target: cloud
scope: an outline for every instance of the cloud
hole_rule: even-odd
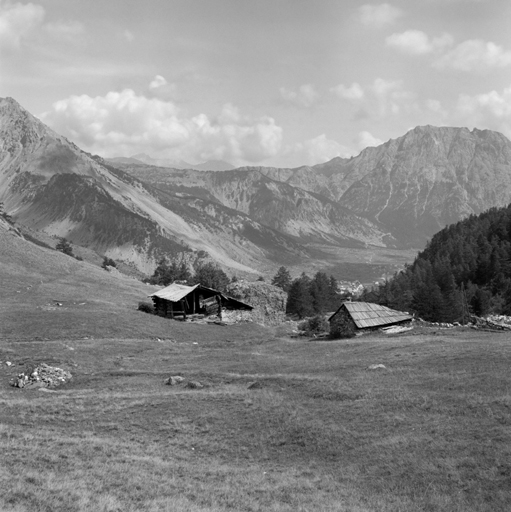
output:
[[[453,41],[452,36],[445,34],[439,37],[431,39],[428,35],[421,31],[417,30],[408,30],[402,33],[395,33],[387,37],[385,41],[387,45],[407,54],[414,55],[424,55],[439,51],[448,46],[452,45]]]
[[[463,71],[480,71],[491,68],[503,68],[511,65],[511,51],[506,51],[500,46],[490,41],[485,41],[478,39],[464,41],[453,48],[454,42],[453,37],[449,34],[445,33],[439,37],[431,38],[424,32],[417,30],[408,30],[402,33],[394,33],[385,39],[386,45],[403,53],[411,55],[435,55],[432,65],[438,69],[450,68]]]
[[[371,90],[377,101],[377,109],[381,117],[389,113],[396,114],[400,114],[403,110],[407,111],[416,108],[415,99],[415,94],[403,88],[403,82],[399,80],[394,81],[377,78],[372,85]]]
[[[361,100],[364,96],[364,91],[358,83],[354,82],[350,87],[346,87],[345,85],[341,84],[331,89],[331,91],[341,98],[349,100]]]
[[[364,87],[355,82],[349,87],[341,84],[331,89],[332,92],[342,99],[348,100],[356,104],[360,109],[357,115],[357,119],[368,119],[378,117],[382,117],[389,114],[398,114],[404,111],[409,111],[417,108],[414,94],[404,89],[402,80],[388,80],[381,78],[376,78],[372,84]]]
[[[127,29],[123,31],[123,36],[128,42],[132,42],[133,41],[135,37],[133,33]]]
[[[285,101],[293,104],[300,107],[309,107],[313,105],[318,99],[319,95],[316,91],[313,85],[309,84],[304,84],[299,87],[297,91],[287,89],[283,87],[279,89],[281,96]]]
[[[366,4],[360,7],[358,12],[359,12],[360,21],[367,26],[377,28],[381,28],[394,22],[403,15],[402,10],[384,2],[383,4],[377,5]]]
[[[430,111],[440,115],[444,117],[447,116],[447,111],[443,108],[441,103],[439,100],[433,99],[427,99],[425,103],[426,108]]]
[[[45,12],[44,7],[30,3],[27,4],[15,3],[0,0],[0,50],[14,50],[19,48],[23,40],[29,36],[32,32],[42,24],[45,16]]]
[[[314,138],[305,141],[286,146],[283,152],[283,157],[286,157],[286,161],[291,162],[291,165],[301,166],[302,165],[313,165],[326,162],[335,157],[348,157],[353,155],[352,151],[335,141],[327,138],[324,133]]]
[[[476,126],[480,128],[487,128],[500,131],[508,137],[511,137],[511,86],[500,93],[494,90],[484,93],[472,96],[463,94],[459,96],[457,107],[457,113],[465,123],[472,126]]]
[[[358,135],[358,145],[361,150],[367,147],[375,147],[384,144],[382,140],[374,136],[368,131],[361,131]]]
[[[434,66],[441,69],[446,68],[451,68],[463,71],[476,71],[491,68],[501,68],[511,65],[511,51],[506,51],[501,47],[492,42],[487,42],[478,40],[468,40],[463,42],[434,62]]]
[[[41,117],[44,122],[88,151],[108,157],[145,152],[155,156],[192,161],[202,161],[210,159],[222,159],[238,164],[259,162],[278,153],[282,142],[282,130],[270,116],[253,119],[242,116],[236,108],[229,104],[225,105],[216,119],[210,119],[205,113],[190,117],[182,116],[176,105],[169,101],[137,95],[132,89],[125,89],[120,92],[110,92],[103,96],[91,97],[87,95],[75,96],[54,103],[51,111],[44,113]]]
[[[170,83],[161,75],[156,75],[149,85],[149,91],[155,96],[161,99],[166,100],[172,100],[176,98],[177,88],[176,84]]]
[[[156,75],[149,85],[149,89],[154,90],[162,87],[168,85],[167,81],[164,77],[160,75]]]

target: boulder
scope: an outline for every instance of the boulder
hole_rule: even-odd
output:
[[[382,364],[373,364],[369,366],[368,369],[371,370],[386,369],[386,366]]]
[[[184,377],[180,376],[170,376],[163,382],[167,385],[173,386],[181,383],[185,380]]]
[[[189,381],[186,385],[187,388],[194,389],[200,389],[204,388],[204,385],[198,381]]]
[[[53,367],[43,363],[20,374],[11,381],[11,385],[18,388],[43,387],[56,387],[72,379],[71,373],[63,369],[57,367]]]
[[[229,285],[227,289],[228,294],[250,305],[254,308],[250,313],[251,321],[267,325],[276,325],[284,322],[286,318],[285,316],[287,297],[287,293],[280,288],[261,281],[252,282],[241,280]]]

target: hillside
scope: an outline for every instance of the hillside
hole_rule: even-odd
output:
[[[0,101],[0,202],[17,223],[50,235],[67,237],[75,244],[91,248],[100,254],[135,264],[140,270],[150,273],[161,256],[190,251],[204,251],[217,261],[236,272],[255,273],[262,267],[270,266],[282,261],[293,262],[310,256],[297,240],[262,225],[246,215],[202,198],[166,193],[141,182],[114,168],[99,158],[94,158],[48,128],[9,97]]]
[[[509,261],[511,250],[511,206],[503,208],[494,208],[477,216],[472,216],[448,227],[435,234],[425,250],[420,252],[413,264],[373,292],[368,294],[369,299],[400,309],[413,311],[426,320],[454,322],[453,321],[467,322],[470,315],[482,316],[491,313],[511,315],[511,268]]]
[[[492,207],[507,205],[511,200],[511,141],[501,134],[493,131],[462,128],[423,126],[411,130],[403,136],[376,147],[367,148],[354,158],[348,159],[336,158],[324,164],[292,170],[269,169],[263,172],[271,177],[316,193],[324,195],[352,212],[378,222],[404,244],[420,247],[438,230],[471,214],[478,214]]]
[[[295,267],[297,274],[303,270],[333,268],[348,262],[360,265],[383,263],[389,256],[380,252],[423,247],[432,235],[446,225],[495,206],[502,206],[511,201],[511,142],[499,133],[461,128],[417,127],[401,137],[374,148],[367,148],[356,157],[348,159],[336,158],[324,164],[293,169],[254,167],[222,171],[205,171],[159,167],[131,159],[105,159],[87,154],[40,122],[10,98],[0,100],[0,201],[18,224],[51,236],[64,236],[75,244],[135,266],[144,273],[151,273],[160,257],[190,252],[207,254],[230,272],[242,275],[271,274],[282,264]],[[354,256],[348,250],[363,251]]]
[[[244,214],[260,224],[286,235],[299,238],[301,242],[325,243],[347,247],[368,244],[381,247],[392,246],[397,243],[387,232],[363,216],[354,214],[334,201],[315,193],[270,178],[258,170],[238,170],[219,172],[184,170],[119,163],[120,167],[130,175],[165,192],[204,199]]]
[[[246,167],[223,173],[198,173],[191,170],[179,170],[121,163],[123,169],[139,179],[167,190],[177,190],[215,200],[228,207],[247,214],[262,224],[290,235],[328,240],[350,238],[367,244],[421,248],[433,234],[447,225],[495,206],[503,206],[511,200],[511,142],[501,134],[487,130],[426,126],[415,128],[403,136],[376,147],[365,148],[358,156],[349,159],[335,158],[329,162],[311,167],[305,166],[293,169],[265,167]]]

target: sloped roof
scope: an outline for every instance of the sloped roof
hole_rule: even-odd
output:
[[[372,303],[364,302],[344,302],[343,304],[329,320],[333,318],[342,307],[346,308],[358,328],[363,328],[383,326],[403,321],[409,320],[413,317],[407,313],[391,309],[387,307]]]
[[[181,300],[187,296],[196,289],[204,291],[210,296],[220,295],[223,301],[225,301],[235,306],[253,309],[252,306],[239,300],[222,293],[218,291],[199,284],[191,286],[175,283],[172,284],[160,290],[149,295],[149,297],[156,297],[173,302],[176,302]]]
[[[174,283],[148,296],[156,297],[174,302],[178,301],[182,299],[201,285],[197,285],[191,286]]]

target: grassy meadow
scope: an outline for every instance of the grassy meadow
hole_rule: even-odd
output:
[[[511,335],[463,329],[425,329],[392,336],[376,333],[344,341],[291,339],[284,328],[267,328],[250,324],[228,326],[191,324],[158,318],[136,311],[136,305],[147,293],[146,285],[111,274],[63,255],[32,248],[19,240],[0,237],[0,392],[0,511],[5,512],[307,511],[396,512],[434,511],[457,512],[506,511],[511,503]],[[73,380],[52,393],[9,387],[9,378],[38,362],[62,367],[72,372]],[[164,385],[165,377],[179,375],[206,385],[201,389]],[[384,364],[387,369],[369,370],[371,364]],[[247,389],[256,380],[260,387]]]

